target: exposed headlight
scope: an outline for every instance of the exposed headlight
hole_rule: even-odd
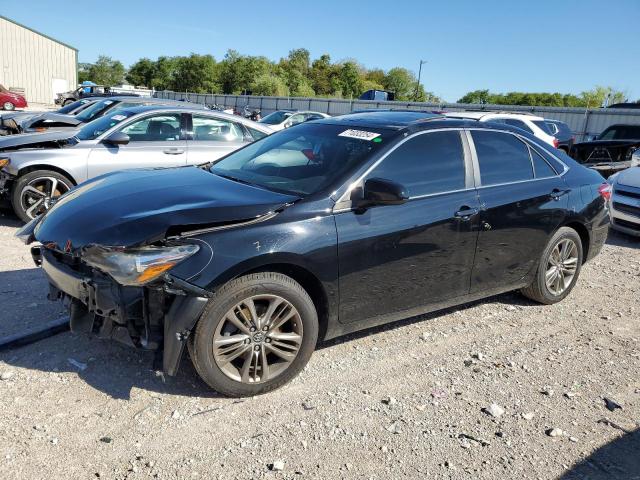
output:
[[[7,157],[0,157],[0,170],[6,166],[10,164],[10,159]]]
[[[85,248],[81,258],[88,264],[110,275],[121,285],[138,286],[146,284],[156,279],[182,261],[196,253],[199,249],[198,245],[186,244],[177,246],[163,247],[146,247],[134,249],[121,249],[113,247],[107,247],[96,245]]]

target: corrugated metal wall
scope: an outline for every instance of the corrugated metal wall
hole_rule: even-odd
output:
[[[0,17],[0,83],[7,88],[23,89],[28,102],[48,104],[53,103],[56,89],[61,91],[66,84],[66,90],[73,89],[77,83],[77,51],[65,45],[32,31],[5,18]]]
[[[279,109],[289,109],[312,110],[335,115],[345,114],[355,110],[382,108],[403,109],[430,111],[453,111],[468,110],[529,112],[545,118],[560,120],[568,124],[576,136],[578,141],[601,132],[608,126],[619,123],[640,125],[640,110],[624,109],[595,109],[552,107],[536,107],[468,104],[439,104],[412,102],[382,102],[355,100],[283,97],[238,96],[230,95],[197,94],[166,91],[158,91],[154,95],[161,98],[182,99],[198,103],[213,104],[242,108],[246,105],[262,110],[263,116]]]

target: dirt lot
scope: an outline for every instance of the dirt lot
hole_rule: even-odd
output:
[[[61,334],[29,346],[0,354],[0,479],[178,478],[361,478],[384,479],[407,478],[640,479],[640,241],[612,233],[602,254],[584,269],[577,287],[562,304],[545,307],[534,305],[517,294],[508,294],[336,341],[322,346],[300,377],[283,389],[258,398],[235,400],[218,397],[204,386],[186,360],[178,377],[164,380],[152,370],[152,355],[70,333]],[[0,218],[1,335],[60,315],[59,307],[44,300],[45,284],[32,265],[27,248],[12,237],[17,222],[6,216]],[[621,406],[608,411],[604,397]]]

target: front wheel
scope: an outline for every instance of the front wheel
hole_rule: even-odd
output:
[[[273,272],[262,272],[238,278],[224,285],[210,301],[198,323],[189,345],[189,352],[197,372],[207,384],[220,393],[229,396],[251,396],[268,392],[283,385],[295,377],[306,365],[316,345],[318,334],[318,316],[313,302],[301,285],[288,276]]]
[[[573,229],[568,227],[562,227],[553,235],[541,257],[535,277],[531,285],[521,290],[525,296],[543,304],[551,304],[559,302],[567,296],[576,284],[581,269],[583,258],[583,251],[581,239],[577,232]]]
[[[8,101],[3,103],[3,109],[8,111],[12,111],[15,109],[15,105],[11,102]]]
[[[63,102],[63,106],[67,106],[73,103],[74,103],[75,100],[71,99],[67,99]]]
[[[26,174],[18,178],[13,186],[12,199],[12,205],[17,216],[22,220],[26,222],[31,220],[48,209],[52,201],[68,191],[73,187],[73,183],[66,177],[58,172],[45,170],[38,170]]]

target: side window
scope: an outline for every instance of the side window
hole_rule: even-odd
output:
[[[303,114],[295,114],[297,115],[292,115],[289,120],[289,122],[291,125],[291,126],[299,124],[304,122],[305,120],[305,115]]]
[[[268,134],[250,127],[246,127],[254,141],[265,137],[269,135]]]
[[[150,141],[174,141],[180,139],[180,114],[162,114],[141,119],[126,126],[121,131],[129,136],[131,142]]]
[[[193,140],[198,141],[236,142],[244,142],[244,135],[240,126],[233,122],[223,119],[193,115]]]
[[[408,140],[393,151],[369,174],[369,178],[376,177],[394,181],[404,186],[411,197],[461,189],[465,188],[465,174],[464,155],[459,131],[448,131],[420,134]]]
[[[533,175],[532,165],[528,147],[514,135],[499,132],[476,130],[471,132],[477,155],[482,185],[492,185],[532,179]]]
[[[542,178],[549,177],[557,175],[554,169],[547,163],[543,157],[534,150],[530,148],[531,155],[533,162],[535,173],[536,178]]]
[[[552,135],[554,135],[558,133],[559,132],[559,128],[558,127],[555,123],[551,122],[546,122],[547,126]]]
[[[505,124],[519,128],[529,133],[533,134],[533,130],[524,122],[520,120],[514,119],[505,119],[504,122]]]

